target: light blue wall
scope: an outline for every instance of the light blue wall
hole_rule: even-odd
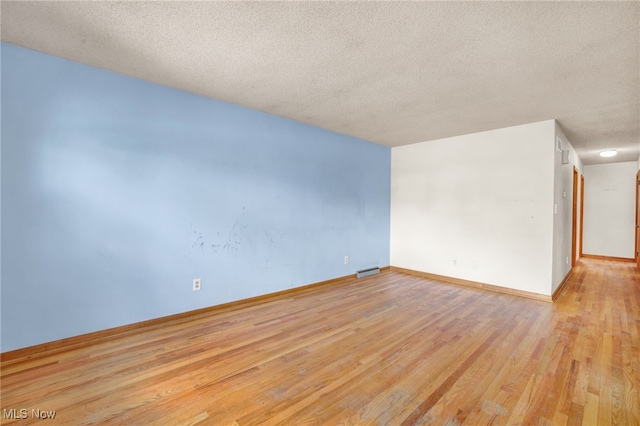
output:
[[[354,273],[358,268],[389,265],[390,148],[262,113],[146,82],[2,43],[1,261],[2,347],[4,351],[277,291]],[[192,278],[203,278],[203,290],[192,292]],[[343,261],[345,254],[351,257],[348,266]]]

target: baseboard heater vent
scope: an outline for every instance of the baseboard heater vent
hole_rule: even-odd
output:
[[[357,271],[357,278],[361,278],[377,274],[381,273],[380,272],[380,268],[378,267],[373,267],[375,268],[364,269],[366,270]]]

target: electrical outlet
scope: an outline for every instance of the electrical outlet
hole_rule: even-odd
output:
[[[197,291],[201,290],[202,281],[201,278],[195,278],[197,279],[193,279],[193,291]]]
[[[566,263],[568,266],[569,262],[569,257],[566,257]]]
[[[348,264],[349,262],[349,256],[345,256],[344,259],[344,264]]]
[[[455,267],[457,266],[458,262],[456,258],[455,257],[452,261],[452,265]]]

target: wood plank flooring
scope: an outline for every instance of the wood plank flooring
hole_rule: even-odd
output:
[[[460,425],[509,424],[518,425],[640,425],[640,276],[632,263],[582,259],[555,304],[448,284],[391,271],[360,280],[346,278],[342,284],[313,288],[252,306],[236,307],[125,333],[94,345],[31,359],[15,359],[2,364],[1,381],[2,424],[32,424],[41,422],[32,410],[56,413],[46,424],[210,425],[363,425]]]

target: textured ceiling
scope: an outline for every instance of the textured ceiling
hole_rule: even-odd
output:
[[[617,148],[620,154],[612,161],[636,161],[640,153],[640,3],[634,2],[176,2],[1,2],[2,41],[176,88],[253,108],[385,145],[394,146],[556,118],[586,164],[602,162],[597,152],[605,148]]]

